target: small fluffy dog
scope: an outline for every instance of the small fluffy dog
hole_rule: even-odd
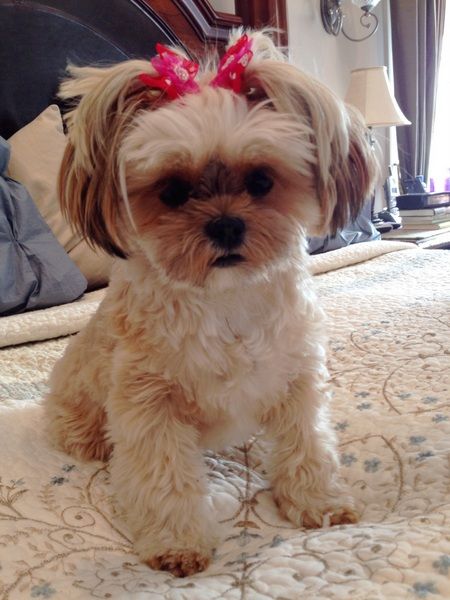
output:
[[[305,236],[335,231],[357,212],[371,190],[375,168],[362,120],[327,88],[289,64],[264,32],[250,32],[240,37],[236,32],[218,68],[208,65],[203,70],[176,51],[158,45],[158,55],[150,61],[132,60],[107,68],[71,68],[72,78],[63,84],[61,96],[80,100],[68,117],[69,141],[62,165],[59,184],[62,207],[72,224],[93,244],[118,257],[106,297],[88,326],[72,340],[52,375],[50,392],[44,404],[52,436],[60,448],[81,459],[110,459],[111,481],[141,559],[153,568],[184,576],[206,569],[216,540],[202,451],[243,442],[260,429],[274,447],[269,472],[274,496],[281,512],[297,526],[313,527],[357,521],[351,501],[340,488],[335,440],[326,419],[327,373],[322,316],[308,276]]]

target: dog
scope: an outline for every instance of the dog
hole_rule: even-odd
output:
[[[306,236],[336,231],[357,213],[373,188],[376,166],[362,119],[327,88],[289,63],[264,31],[234,32],[218,68],[210,62],[201,68],[178,50],[159,45],[152,60],[132,60],[105,68],[69,67],[72,76],[61,85],[61,97],[79,101],[67,115],[68,143],[60,170],[59,191],[62,210],[76,229],[93,245],[117,257],[106,296],[88,325],[70,343],[52,373],[45,409],[50,435],[59,448],[81,460],[110,460],[111,484],[141,560],[151,567],[184,577],[206,569],[217,541],[202,451],[239,444],[260,430],[272,447],[268,475],[280,513],[300,528],[356,522],[358,516],[339,480],[336,441],[327,419],[326,334],[308,270]]]

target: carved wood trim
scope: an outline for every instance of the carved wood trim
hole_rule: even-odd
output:
[[[232,27],[237,27],[243,24],[243,20],[240,16],[216,11],[211,5],[208,0],[175,0],[175,2],[197,32],[200,38],[205,42],[224,42],[228,39],[229,31]]]
[[[200,57],[210,45],[221,47],[227,39],[230,29],[242,25],[257,28],[264,26],[270,26],[278,28],[283,31],[275,35],[277,44],[282,45],[287,45],[287,31],[286,0],[235,0],[237,15],[217,11],[213,8],[208,0],[141,0],[161,17],[185,46]]]
[[[205,47],[204,43],[199,37],[195,28],[194,28],[184,12],[180,10],[175,0],[139,0],[145,4],[162,19],[186,48],[195,55],[200,56],[203,54]]]
[[[255,28],[260,28],[266,26],[274,27],[280,30],[275,36],[276,43],[281,46],[288,46],[287,13],[286,0],[235,0],[237,13],[242,17],[244,24],[248,25]]]

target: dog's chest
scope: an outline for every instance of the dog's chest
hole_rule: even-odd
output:
[[[188,405],[192,403],[204,424],[201,441],[206,446],[218,448],[226,444],[243,441],[258,429],[262,415],[286,393],[290,382],[305,368],[311,368],[311,347],[316,337],[316,330],[310,319],[314,306],[314,300],[305,296],[304,288],[297,285],[294,277],[280,278],[276,281],[256,286],[245,286],[228,299],[219,294],[212,300],[204,295],[172,293],[169,289],[165,295],[148,290],[148,295],[139,295],[152,301],[140,304],[126,333],[148,371],[177,384],[183,391]]]
[[[215,412],[243,422],[254,422],[262,412],[286,390],[289,380],[293,379],[299,369],[301,357],[299,333],[293,335],[296,328],[295,319],[289,319],[283,307],[259,301],[254,308],[249,301],[240,306],[224,307],[206,310],[197,321],[195,331],[179,339],[179,351],[173,356],[174,361],[166,366],[167,375],[177,380],[191,399],[208,413]]]

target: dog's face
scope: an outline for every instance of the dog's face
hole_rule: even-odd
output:
[[[130,233],[154,264],[158,265],[169,278],[201,286],[217,284],[228,285],[259,275],[282,264],[292,256],[299,243],[300,225],[309,223],[320,224],[320,214],[311,184],[311,173],[307,165],[314,161],[313,147],[309,140],[310,130],[263,104],[252,107],[245,99],[228,90],[205,87],[200,93],[187,96],[179,104],[169,103],[159,110],[146,111],[136,117],[120,148],[120,161],[124,168],[129,206],[133,224]]]
[[[135,76],[149,65],[141,61],[132,61],[108,70],[80,70],[80,80],[68,83],[66,95],[80,94],[83,82],[88,91],[71,117],[70,142],[61,170],[60,187],[63,207],[76,227],[92,242],[115,254],[127,256],[140,251],[171,280],[198,286],[236,286],[249,279],[265,275],[273,269],[281,268],[297,256],[302,237],[337,228],[358,211],[372,185],[373,161],[362,124],[325,88],[284,62],[275,59],[259,60],[256,50],[254,61],[248,66],[242,94],[208,85],[209,74],[205,73],[198,92],[187,94],[176,101],[167,101],[157,92],[140,87]]]

